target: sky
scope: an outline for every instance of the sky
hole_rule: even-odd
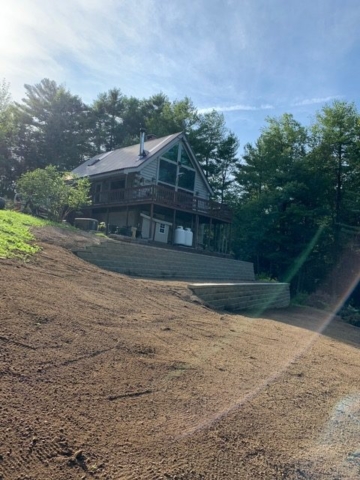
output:
[[[190,97],[200,113],[216,109],[224,114],[227,127],[237,135],[242,146],[257,139],[266,124],[266,117],[278,117],[284,113],[292,113],[299,122],[309,126],[322,106],[337,99],[353,102],[360,108],[360,0],[64,0],[60,1],[38,0],[12,0],[1,4],[0,27],[0,77],[9,82],[13,99],[18,101],[25,96],[24,84],[34,85],[46,77],[66,87],[89,104],[101,93],[117,86],[125,95],[144,98],[163,91],[172,101]]]

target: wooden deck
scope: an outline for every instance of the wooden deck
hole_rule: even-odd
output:
[[[144,186],[99,192],[92,195],[92,207],[100,206],[104,207],[143,204],[152,204],[171,208],[195,214],[211,217],[227,222],[231,222],[231,211],[227,205],[210,200],[206,200],[201,198],[184,192],[172,190],[158,185]]]

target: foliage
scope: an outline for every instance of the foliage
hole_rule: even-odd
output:
[[[71,169],[93,154],[138,143],[140,126],[158,137],[184,131],[213,189],[215,199],[233,206],[235,219],[233,228],[232,251],[241,259],[254,262],[256,272],[264,272],[268,277],[290,282],[293,294],[315,291],[337,263],[348,242],[358,242],[360,226],[360,117],[354,103],[339,101],[326,105],[318,112],[312,125],[306,129],[288,112],[278,118],[269,117],[256,142],[245,145],[243,156],[239,158],[239,140],[226,126],[224,116],[215,110],[200,114],[188,97],[173,101],[161,92],[142,99],[124,95],[118,87],[98,95],[97,99],[89,106],[63,86],[44,78],[38,85],[25,85],[25,99],[16,105],[11,102],[9,86],[4,80],[0,86],[0,196],[12,196],[15,185],[20,176],[51,164],[57,168],[57,177],[36,173],[33,183],[37,186],[36,191],[28,185],[22,189],[37,206],[48,207],[52,205],[51,217],[57,219],[68,213],[65,204],[71,209],[82,204],[87,187],[79,181],[77,189],[71,190],[60,173]],[[334,274],[333,293],[337,290],[337,278]]]
[[[41,208],[46,210],[53,221],[59,221],[67,217],[70,212],[75,211],[82,207],[90,204],[90,182],[87,178],[83,179],[75,179],[69,174],[61,174],[55,166],[48,166],[44,169],[37,169],[22,175],[17,184],[18,190],[33,210]]]
[[[21,102],[16,104],[17,121],[20,127],[16,147],[16,155],[26,163],[26,169],[31,169],[44,167],[50,162],[61,170],[71,170],[82,162],[93,150],[88,140],[89,136],[89,130],[92,126],[92,117],[88,108],[79,97],[71,94],[65,87],[47,79],[43,79],[40,83],[33,86],[25,84],[26,96]]]
[[[256,277],[256,281],[263,282],[269,282],[267,283],[277,282],[277,279],[275,279],[271,277],[265,272],[261,272],[257,274],[256,273],[255,279]]]
[[[307,306],[307,303],[309,295],[307,292],[298,292],[291,300],[290,304],[292,305],[290,306]]]
[[[243,159],[244,163],[240,166],[236,178],[241,187],[241,197],[237,200],[235,225],[236,241],[233,248],[237,255],[244,259],[253,261],[257,271],[265,271],[283,281],[290,281],[293,293],[313,291],[335,263],[334,250],[333,205],[329,199],[331,188],[329,182],[328,167],[324,170],[322,163],[314,161],[314,139],[291,115],[286,114],[278,119],[268,118],[267,124],[255,145],[247,145]]]
[[[19,173],[19,167],[18,163],[12,156],[12,150],[17,129],[16,127],[14,113],[8,84],[7,84],[4,79],[0,85],[0,195],[5,196],[11,196],[13,191],[15,181]]]
[[[346,305],[338,312],[342,319],[348,323],[355,326],[360,327],[360,310],[350,305]]]
[[[34,226],[44,226],[49,222],[23,214],[6,210],[4,210],[0,212],[0,258],[10,258],[15,257],[20,258],[24,258],[37,252],[39,248],[34,242],[35,238],[30,232],[29,227]]]
[[[228,191],[232,185],[234,172],[239,162],[237,154],[239,143],[235,135],[227,130],[223,114],[214,111],[200,115],[189,97],[173,101],[161,92],[144,99],[125,96],[118,87],[99,94],[91,106],[85,105],[78,96],[72,94],[62,85],[48,79],[43,79],[40,83],[33,85],[25,85],[25,97],[22,101],[12,105],[9,98],[8,84],[4,83],[0,96],[6,106],[6,118],[0,130],[0,141],[2,131],[6,131],[6,142],[0,142],[0,193],[12,196],[16,180],[24,173],[52,164],[62,171],[71,170],[91,155],[139,143],[139,126],[145,127],[148,133],[160,137],[183,131],[187,134],[217,198],[221,201],[227,201]],[[6,145],[6,154],[1,156],[1,145]]]
[[[119,89],[114,88],[104,93],[100,94],[93,104],[92,109],[95,124],[94,127],[94,141],[96,152],[105,152],[120,147],[123,139],[123,123],[124,99]]]
[[[240,164],[237,154],[239,147],[239,142],[236,136],[226,128],[224,116],[213,109],[211,112],[205,113],[197,116],[197,119],[189,131],[189,141],[199,162],[202,167],[207,178],[214,191],[216,199],[223,203],[230,186],[232,185],[236,169],[239,168]]]

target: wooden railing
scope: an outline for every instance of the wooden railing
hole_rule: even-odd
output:
[[[177,191],[158,185],[144,186],[115,190],[104,191],[93,194],[92,200],[92,204],[97,206],[102,205],[121,205],[141,203],[152,203],[191,212],[209,216],[227,221],[231,221],[231,211],[226,205],[210,200],[206,200],[181,191]]]

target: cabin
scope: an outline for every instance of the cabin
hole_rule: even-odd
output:
[[[213,192],[183,132],[176,133],[162,138],[146,138],[145,130],[141,129],[139,144],[99,154],[74,169],[72,173],[80,177],[88,177],[91,182],[92,205],[83,210],[84,215],[105,223],[107,233],[125,235],[152,242],[167,244],[183,244],[193,248],[226,254],[229,250],[229,240],[231,232],[231,212],[227,205],[212,201]]]

